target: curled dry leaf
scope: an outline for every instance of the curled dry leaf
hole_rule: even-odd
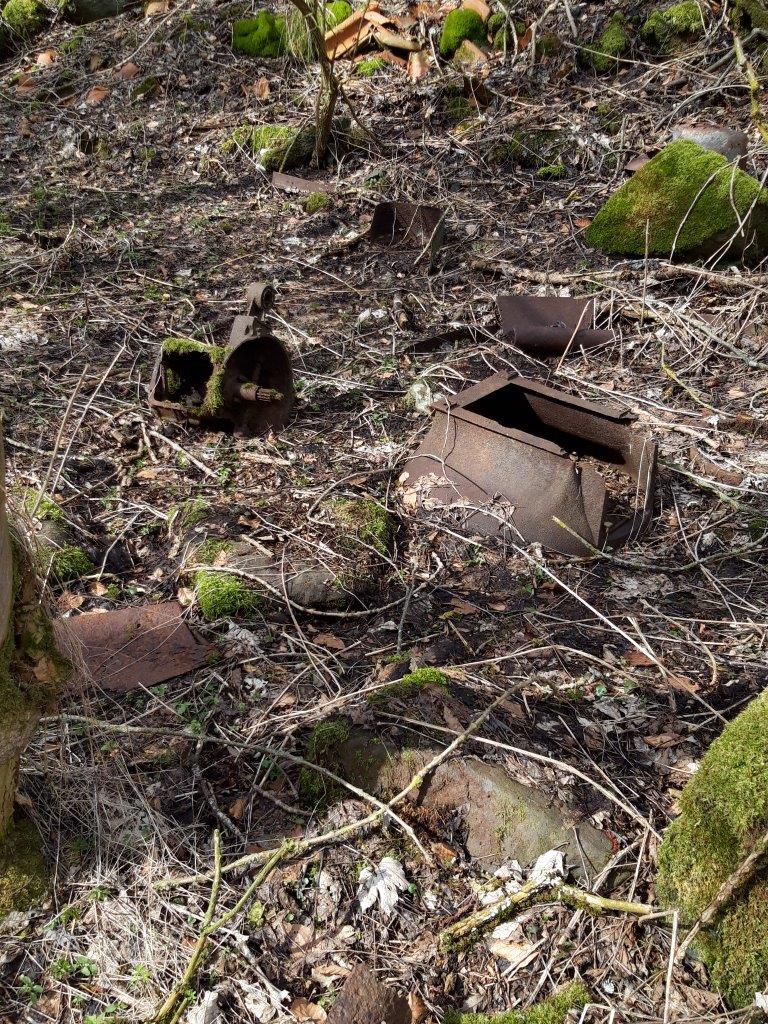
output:
[[[317,1024],[323,1024],[327,1019],[327,1015],[324,1009],[319,1005],[309,1001],[304,997],[297,997],[292,1003],[290,1008],[291,1012],[298,1021],[303,1022],[317,1022]]]
[[[89,105],[93,106],[98,105],[103,102],[105,98],[109,95],[109,89],[102,86],[94,86],[87,94],[84,101]]]
[[[413,52],[409,54],[408,63],[408,77],[413,82],[417,81],[422,78],[428,73],[430,60],[428,52],[423,51]]]

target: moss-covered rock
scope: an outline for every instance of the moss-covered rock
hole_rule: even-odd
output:
[[[664,53],[674,53],[703,35],[706,30],[706,5],[695,0],[683,0],[664,9],[652,12],[640,30],[644,41],[654,49]]]
[[[657,889],[663,904],[680,908],[688,924],[696,920],[725,882],[750,852],[753,841],[768,829],[768,691],[764,691],[730,724],[708,750],[699,767],[682,792],[679,816],[668,828],[659,851]],[[734,1007],[752,1004],[755,992],[764,990],[768,976],[768,874],[763,866],[746,889],[736,894],[696,940],[696,949],[709,968],[712,981]]]
[[[286,24],[284,18],[276,16],[268,11],[259,11],[255,17],[240,19],[233,23],[232,45],[234,52],[261,58],[276,58],[284,55],[287,51],[286,40]]]
[[[300,129],[285,126],[269,125],[244,125],[235,129],[231,135],[222,145],[222,150],[229,153],[243,148],[251,153],[262,165],[268,171],[293,169],[308,165],[314,152],[315,138],[315,130],[311,127]]]
[[[733,21],[738,28],[745,30],[756,28],[761,29],[768,29],[768,7],[763,0],[731,0],[730,7]]]
[[[421,691],[430,687],[437,687],[446,691],[450,691],[450,678],[438,668],[426,667],[407,673],[390,685],[379,690],[374,695],[372,699],[376,703],[391,697],[402,699],[418,696]]]
[[[11,825],[5,836],[0,842],[0,919],[12,911],[24,911],[38,904],[45,896],[50,885],[50,874],[47,868],[39,836],[33,824],[27,819],[17,818]]]
[[[333,1],[325,6],[325,29],[326,31],[337,26],[351,16],[353,9],[352,5],[346,0],[331,0]]]
[[[575,982],[564,986],[552,996],[535,1004],[527,1010],[515,1010],[491,1016],[449,1010],[445,1017],[445,1024],[564,1024],[570,1012],[582,1010],[589,1001],[589,995],[583,984]]]
[[[3,6],[1,16],[11,35],[24,39],[34,36],[43,28],[48,18],[48,13],[45,5],[38,0],[10,0]]]
[[[445,58],[451,58],[459,46],[467,38],[481,47],[486,41],[486,28],[481,18],[475,11],[465,8],[459,8],[450,11],[444,21],[440,40],[440,53]]]
[[[618,59],[630,50],[632,41],[626,16],[620,11],[616,11],[609,20],[607,25],[601,34],[587,50],[585,56],[585,60],[597,73],[604,73],[617,70],[618,64]]]
[[[605,252],[642,257],[646,250],[646,224],[648,250],[651,255],[670,256],[673,252],[679,256],[707,258],[716,254],[743,255],[751,260],[762,258],[768,247],[768,191],[754,178],[730,164],[726,158],[687,140],[679,140],[670,144],[639,170],[606,202],[586,231],[586,241]]]

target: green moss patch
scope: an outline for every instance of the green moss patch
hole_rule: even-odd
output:
[[[575,982],[564,986],[552,996],[535,1004],[527,1010],[515,1010],[492,1016],[454,1011],[448,1011],[445,1017],[445,1024],[564,1024],[570,1012],[582,1010],[589,1001],[589,994],[582,984]]]
[[[731,0],[732,17],[735,24],[742,29],[768,29],[768,8],[762,0]]]
[[[83,549],[75,545],[69,545],[53,551],[51,562],[51,574],[58,583],[67,583],[81,578],[93,572],[96,567]]]
[[[680,256],[706,257],[717,253],[738,229],[737,212],[740,219],[749,216],[743,232],[739,232],[730,245],[730,252],[743,252],[746,245],[751,258],[761,258],[768,245],[768,193],[756,179],[730,164],[725,157],[685,140],[677,140],[666,147],[627,181],[604,205],[586,231],[587,243],[608,252],[641,257],[645,254],[647,229],[648,252],[652,255],[670,256],[673,251]]]
[[[24,911],[40,903],[47,893],[50,883],[50,875],[44,858],[39,833],[28,819],[20,818],[12,823],[0,845],[0,919],[12,911]]]
[[[166,391],[168,399],[180,402],[187,400],[199,409],[201,415],[215,417],[223,407],[222,383],[225,363],[229,350],[222,346],[206,344],[192,339],[177,337],[166,337],[162,346]],[[197,390],[201,380],[206,380],[205,391],[201,401]]]
[[[174,509],[171,514],[171,524],[182,531],[190,530],[204,522],[209,514],[210,504],[205,498],[194,498],[186,501]]]
[[[705,33],[706,27],[706,5],[695,0],[684,0],[665,9],[652,12],[640,30],[642,38],[651,47],[664,53],[674,53]]]
[[[361,77],[372,77],[385,67],[387,62],[383,59],[379,57],[372,57],[359,61],[354,68],[355,74]]]
[[[346,0],[335,0],[325,6],[325,27],[326,31],[337,26],[350,17],[353,12],[353,6]]]
[[[195,590],[200,611],[206,620],[213,621],[251,616],[257,612],[262,602],[258,594],[253,591],[243,579],[230,573],[201,570],[195,574]]]
[[[451,58],[463,40],[468,39],[480,46],[486,43],[486,32],[484,24],[481,18],[475,11],[465,8],[459,8],[450,12],[445,19],[440,39],[440,53],[445,58]]]
[[[244,125],[234,130],[231,135],[222,145],[222,150],[229,153],[243,148],[252,155],[269,171],[293,169],[307,165],[312,158],[315,142],[315,132],[313,128],[298,129],[285,126],[267,125],[256,126]]]
[[[352,549],[358,547],[353,543],[355,539],[373,547],[383,555],[389,551],[395,532],[395,521],[392,515],[372,499],[338,499],[327,503],[326,507],[331,518],[346,532],[347,540],[352,539],[352,544],[342,545]]]
[[[37,0],[9,0],[2,9],[2,19],[12,34],[25,38],[33,36],[43,28],[47,20],[47,11],[45,6]]]
[[[711,746],[682,793],[679,817],[669,826],[659,851],[657,889],[663,904],[678,907],[689,924],[696,920],[721,887],[749,853],[754,839],[764,834],[768,825],[768,691],[763,692],[729,725]],[[744,892],[728,902],[710,927],[700,933],[696,949],[709,968],[712,982],[734,1007],[751,1005],[755,992],[763,990],[768,976],[768,876],[764,867]]]
[[[597,73],[604,73],[617,70],[618,65],[618,59],[630,50],[632,41],[628,28],[628,22],[625,15],[618,10],[611,17],[606,27],[602,33],[586,53],[586,61]]]
[[[321,211],[325,209],[329,206],[331,201],[329,196],[325,193],[321,192],[313,192],[306,197],[303,203],[303,207],[306,213],[313,214]]]
[[[274,15],[267,11],[260,11],[255,17],[240,19],[234,22],[232,30],[232,46],[234,52],[265,59],[281,57],[287,52],[285,19]]]
[[[421,668],[409,673],[390,685],[378,691],[372,698],[376,702],[384,698],[393,697],[399,699],[417,697],[421,691],[429,687],[438,687],[446,691],[450,691],[450,680],[448,676],[437,668]]]
[[[346,743],[350,735],[350,726],[347,719],[338,718],[320,722],[315,726],[306,746],[305,756],[307,760],[340,774],[339,748]],[[324,776],[308,767],[303,767],[299,777],[299,791],[303,800],[308,804],[316,806],[326,806],[338,797],[340,789]]]
[[[512,163],[535,170],[564,163],[564,154],[570,144],[564,133],[557,129],[523,129],[496,143],[491,147],[488,155],[491,162],[495,164]]]

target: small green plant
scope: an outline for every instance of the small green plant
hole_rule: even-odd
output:
[[[248,911],[247,916],[248,923],[255,929],[262,928],[266,920],[266,907],[262,902],[257,900],[251,906]]]
[[[330,198],[326,193],[320,192],[313,192],[308,195],[304,201],[303,205],[305,212],[311,215],[327,208],[330,204]]]
[[[51,563],[51,575],[59,583],[68,583],[88,575],[94,571],[94,564],[82,548],[73,545],[69,545],[54,551]]]
[[[354,70],[355,74],[361,77],[373,77],[386,66],[386,61],[379,57],[372,57],[360,61],[355,65]]]
[[[42,985],[33,981],[28,975],[20,975],[19,980],[18,992],[20,997],[29,1003],[35,1003],[42,995],[44,990]]]
[[[251,616],[257,612],[262,602],[261,597],[247,585],[245,581],[229,573],[200,570],[195,577],[195,587],[198,604],[204,617],[209,621]]]
[[[137,963],[132,970],[129,982],[130,986],[135,989],[139,989],[148,984],[151,980],[151,972],[148,966],[143,963]]]

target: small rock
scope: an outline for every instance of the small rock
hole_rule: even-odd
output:
[[[711,122],[702,121],[689,124],[682,123],[675,126],[672,130],[672,139],[685,139],[693,142],[704,148],[721,154],[731,162],[738,161],[742,166],[747,152],[748,140],[747,134],[739,130],[730,130]]]
[[[349,974],[337,999],[334,1003],[328,1015],[328,1024],[412,1024],[412,1015],[406,998],[400,996],[392,989],[380,983],[369,969],[359,964]]]

